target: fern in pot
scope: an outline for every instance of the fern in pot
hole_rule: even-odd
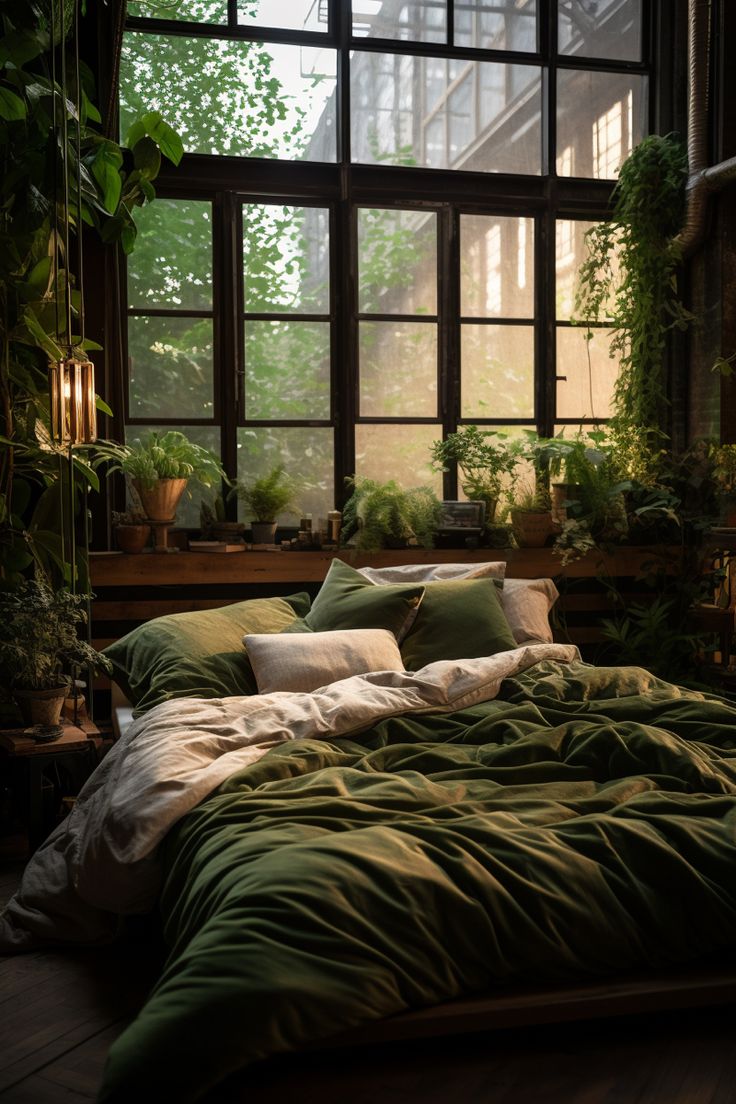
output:
[[[87,616],[83,598],[66,590],[55,590],[43,579],[25,580],[14,589],[0,593],[0,659],[3,689],[14,698],[26,725],[58,725],[64,700],[69,693],[73,669],[84,667],[111,673],[111,662],[78,636],[78,628],[86,624]]]
[[[342,541],[366,553],[388,548],[403,548],[411,545],[427,548],[432,548],[442,517],[442,505],[430,487],[424,486],[404,490],[393,480],[382,483],[363,477],[355,477],[347,482],[352,488],[352,494],[344,506]]]
[[[286,474],[284,466],[279,464],[267,474],[249,482],[237,480],[232,492],[244,506],[246,513],[251,520],[252,539],[254,544],[274,543],[278,516],[283,513],[295,514],[295,505],[296,484]]]

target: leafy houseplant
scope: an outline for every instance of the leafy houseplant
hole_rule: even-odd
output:
[[[672,329],[684,329],[692,318],[677,295],[676,270],[681,258],[677,235],[683,225],[688,164],[685,149],[674,136],[649,136],[636,146],[623,165],[613,195],[613,220],[595,225],[586,234],[588,257],[579,270],[575,318],[590,330],[593,324],[609,320],[614,328],[610,355],[618,356],[620,367],[614,391],[614,415],[610,424],[626,474],[645,483],[655,481],[664,439],[661,421],[666,406],[665,353],[668,334]]]
[[[485,520],[487,527],[492,524],[506,484],[514,474],[523,447],[520,442],[510,440],[503,434],[492,430],[482,431],[475,426],[470,425],[450,434],[443,441],[435,441],[431,447],[434,470],[447,471],[451,464],[457,464],[461,474],[461,488],[469,499],[483,501],[485,505]]]
[[[231,521],[226,518],[224,501],[222,495],[216,494],[211,501],[203,499],[200,505],[200,526],[202,539],[229,542],[242,542],[245,526],[243,522]]]
[[[354,489],[343,510],[343,526],[341,542],[350,544],[361,551],[369,552],[392,547],[405,547],[410,544],[431,549],[442,517],[442,506],[431,488],[425,486],[404,490],[393,480],[382,483],[363,477],[355,477],[348,483]]]
[[[277,465],[266,475],[249,482],[237,481],[233,490],[239,500],[252,520],[253,543],[272,543],[275,537],[278,515],[282,513],[294,513],[296,488],[294,482],[287,476],[283,465]]]
[[[122,552],[130,553],[141,553],[150,539],[151,527],[146,515],[141,511],[131,509],[123,512],[112,511],[112,522],[118,547]]]
[[[523,487],[516,493],[511,508],[511,516],[515,538],[520,547],[543,547],[553,531],[553,524],[549,493],[544,487]]]
[[[12,693],[20,707],[26,723],[57,724],[70,681],[73,667],[89,666],[98,670],[112,671],[110,662],[78,636],[77,627],[86,623],[87,617],[82,598],[64,589],[54,591],[44,579],[26,580],[13,589],[0,594],[0,656],[4,689]],[[33,711],[39,694],[43,704],[40,712]],[[49,710],[45,703],[50,700],[52,704]]]

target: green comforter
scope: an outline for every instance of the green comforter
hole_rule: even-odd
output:
[[[111,1049],[101,1100],[118,1102],[148,1098],[193,1101],[230,1072],[262,1056],[314,1042],[361,1023],[509,982],[589,977],[731,953],[736,922],[736,706],[670,686],[637,669],[564,666],[547,661],[504,683],[500,698],[453,714],[401,718],[383,722],[359,739],[307,740],[276,747],[255,765],[235,775],[174,827],[165,844],[166,875],[161,907],[169,960],[146,1007]]]

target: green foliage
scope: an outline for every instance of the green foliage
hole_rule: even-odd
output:
[[[286,474],[283,465],[277,465],[266,475],[249,482],[237,481],[234,487],[234,492],[243,504],[249,517],[258,523],[274,523],[280,513],[295,513],[295,503],[296,485]]]
[[[673,329],[684,329],[692,318],[677,295],[676,274],[681,255],[676,237],[684,221],[687,156],[682,144],[672,136],[651,136],[643,140],[624,162],[613,196],[613,220],[594,226],[587,234],[588,258],[580,268],[576,304],[577,320],[588,327],[609,317],[613,324],[611,355],[619,357],[620,369],[614,392],[615,415],[611,422],[621,462],[630,476],[646,483],[656,477],[663,439],[660,423],[667,402],[664,363],[667,335]]]
[[[109,661],[78,636],[78,628],[86,623],[87,617],[82,598],[64,589],[55,590],[43,579],[25,580],[14,589],[0,594],[0,663],[4,688],[45,689],[62,685],[75,667],[89,666],[110,673],[112,668]]]
[[[188,479],[209,487],[220,481],[224,476],[220,462],[211,451],[191,441],[182,432],[172,430],[162,433],[152,432],[142,440],[137,438],[131,443],[117,449],[117,461],[110,470],[121,470],[132,479],[138,480],[143,488],[150,489],[161,479]]]
[[[565,482],[571,486],[567,510],[570,520],[584,521],[594,540],[623,540],[629,531],[624,495],[632,486],[631,481],[623,477],[614,442],[607,439],[604,431],[590,431],[570,439],[564,438],[564,432],[552,439],[540,439],[536,451],[539,462],[547,464],[550,474],[558,475],[564,472]]]
[[[343,510],[342,544],[348,543],[366,553],[389,547],[410,544],[431,549],[442,517],[442,505],[430,487],[424,486],[403,490],[394,480],[380,483],[365,477],[355,477],[347,481],[353,491]]]
[[[505,434],[493,430],[481,431],[477,426],[468,425],[447,436],[444,440],[433,442],[431,453],[434,470],[445,471],[454,463],[458,465],[462,478],[461,483],[463,491],[471,500],[480,500],[486,502],[486,522],[490,523],[495,515],[496,505],[504,490],[504,479],[513,476],[523,451],[522,442],[508,438]]]
[[[712,447],[711,455],[714,463],[713,474],[721,493],[727,495],[736,495],[736,444],[720,444]]]
[[[512,511],[520,513],[543,513],[550,511],[550,494],[546,487],[540,484],[533,486],[523,483],[513,490]]]

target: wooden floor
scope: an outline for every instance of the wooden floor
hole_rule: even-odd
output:
[[[281,1057],[253,1068],[227,1083],[208,1100],[213,1104],[416,1104],[736,1104],[736,1004],[728,1005],[518,1029]],[[109,1045],[141,1005],[160,963],[160,949],[142,929],[126,946],[97,951],[41,952],[0,960],[0,1100],[5,1104],[68,1104],[94,1100]],[[0,866],[0,902],[12,894],[21,870],[18,863]]]

